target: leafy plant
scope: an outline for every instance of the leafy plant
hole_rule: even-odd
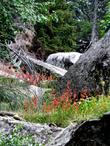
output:
[[[100,25],[101,31],[100,29],[101,35],[102,37],[105,33],[106,32],[110,29],[110,2],[108,2],[106,6],[106,12],[104,16],[103,21],[102,19]]]
[[[21,135],[20,132],[22,130],[22,126],[20,125],[17,126],[12,130],[10,134],[1,134],[0,137],[0,146],[24,146],[22,145],[31,146],[29,145],[34,146],[38,146],[40,145],[36,143],[34,139],[33,139],[31,135]]]
[[[0,106],[0,110],[4,109],[3,108],[2,104],[3,105],[5,102],[5,107],[8,108],[7,111],[10,107],[10,110],[17,110],[18,108],[22,108],[23,106],[23,101],[25,94],[26,93],[20,92],[28,86],[24,83],[19,82],[17,79],[10,78],[0,77],[0,104],[1,102]]]

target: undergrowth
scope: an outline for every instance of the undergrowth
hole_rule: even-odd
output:
[[[28,121],[38,123],[36,122],[43,123],[52,123],[57,125],[58,126],[66,127],[67,126],[71,123],[76,122],[80,122],[86,120],[98,118],[103,115],[103,113],[110,111],[110,97],[101,96],[97,98],[95,97],[91,97],[91,99],[87,99],[79,103],[79,105],[75,108],[72,107],[72,106],[67,110],[65,110],[61,108],[60,107],[55,110],[57,111],[52,111],[47,113],[45,112],[41,112],[43,113],[31,111],[25,112],[22,114],[23,118],[27,120]]]
[[[21,73],[23,74],[17,74],[17,78],[18,78],[25,81],[23,82],[18,82],[18,81],[14,79],[10,79],[1,77],[0,80],[0,85],[2,85],[0,89],[0,110],[10,111],[14,111],[18,113],[25,119],[28,121],[36,123],[53,123],[59,126],[65,127],[69,125],[72,122],[79,122],[85,120],[92,119],[100,117],[103,113],[110,111],[110,96],[106,97],[104,96],[90,97],[89,93],[87,89],[83,90],[80,95],[80,100],[78,100],[76,91],[72,94],[70,87],[70,83],[68,80],[67,87],[62,95],[58,97],[55,92],[55,91],[51,90],[43,95],[42,104],[41,108],[39,109],[39,100],[37,96],[36,95],[29,98],[27,94],[26,97],[24,94],[18,93],[18,89],[22,86],[27,87],[24,85],[35,85],[42,84],[43,87],[52,87],[54,83],[54,79],[51,75],[48,79],[45,75],[41,75],[39,74],[34,77],[29,74],[25,74]],[[15,87],[16,87],[18,86],[17,90],[14,91]]]
[[[39,144],[37,144],[31,135],[26,135],[28,134],[24,135],[21,135],[20,132],[22,129],[22,125],[18,125],[10,132],[12,133],[4,134],[0,133],[0,146],[39,146]]]

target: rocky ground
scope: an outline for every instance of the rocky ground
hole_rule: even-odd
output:
[[[47,146],[110,146],[110,113],[107,113],[105,114],[99,119],[89,121],[85,121],[80,124],[72,124],[65,128],[61,128],[56,126],[53,124],[48,124],[50,125],[44,124],[36,124],[27,122],[21,118],[17,115],[13,113],[4,112],[0,112],[0,132],[3,134],[9,134],[14,127],[19,124],[23,126],[22,127],[21,134],[31,134],[34,138],[40,145],[44,144]]]
[[[63,129],[64,128],[60,128],[53,125],[49,125],[45,124],[44,125],[40,124],[36,124],[27,122],[13,113],[4,112],[0,112],[0,132],[3,134],[10,134],[13,129],[17,125],[22,125],[21,134],[26,135],[26,134],[30,134],[35,138],[36,142],[40,144],[40,145],[42,144],[46,144],[59,134]]]

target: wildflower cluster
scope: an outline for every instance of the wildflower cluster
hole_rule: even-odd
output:
[[[78,110],[79,105],[82,100],[86,99],[90,96],[89,92],[87,88],[84,88],[80,93],[79,98],[78,95],[76,88],[73,93],[70,87],[70,81],[67,82],[67,86],[66,88],[61,96],[57,97],[55,92],[52,93],[52,97],[53,97],[51,101],[51,98],[49,103],[44,102],[43,105],[43,112],[49,112],[54,111],[60,108],[63,110],[67,110],[65,111],[72,109]]]
[[[59,108],[64,109],[62,110],[67,110],[71,108],[75,108],[77,109],[79,104],[78,99],[78,94],[76,89],[75,88],[73,93],[70,87],[70,81],[68,81],[67,84],[67,86],[62,95],[58,97],[55,92],[54,90],[51,94],[51,97],[45,98],[47,99],[43,102],[42,109],[40,109],[44,112],[48,112],[55,111]],[[17,72],[14,72],[17,78],[18,78],[25,81],[29,84],[34,85],[40,85],[38,84],[42,81],[48,80],[49,81],[54,80],[54,77],[50,75],[50,76],[45,75],[47,74],[40,74],[38,73],[33,75],[28,73],[29,72],[24,72],[24,67],[20,67],[22,68]],[[25,98],[24,101],[24,110],[26,111],[30,110],[37,111],[38,107],[38,98],[37,96],[33,96],[31,99]],[[85,89],[83,89],[80,93],[80,101],[90,96],[88,91],[86,87]]]
[[[64,111],[69,111],[67,110],[73,109],[78,110],[79,105],[82,100],[84,100],[84,99],[89,97],[89,93],[87,89],[86,88],[80,92],[80,100],[78,99],[78,95],[76,90],[75,89],[73,93],[70,87],[70,81],[67,82],[67,86],[66,88],[61,96],[57,96],[55,91],[52,91],[51,96],[47,97],[45,101],[43,102],[42,109],[41,108],[42,112],[53,112],[60,108],[61,109]],[[29,100],[25,99],[24,102],[24,107],[25,111],[32,110],[37,111],[38,107],[38,97],[36,96],[34,96],[30,99],[32,100]]]
[[[24,100],[24,109],[26,112],[31,110],[32,111],[36,111],[37,110],[38,102],[38,97],[36,96],[32,96],[32,98],[30,100],[26,98]]]
[[[73,99],[73,94],[70,87],[70,80],[69,82],[68,80],[67,87],[61,96],[57,97],[54,91],[52,94],[52,97],[54,97],[50,102],[48,105],[45,101],[43,104],[43,110],[42,108],[43,112],[49,112],[57,110],[59,108],[60,108],[64,110],[68,110],[73,107],[75,108],[78,104],[77,105],[76,100],[74,97],[74,101]],[[75,94],[74,96],[75,97]]]
[[[49,81],[54,79],[52,75],[48,76],[47,75],[42,73],[43,74],[37,73],[33,75],[27,72],[26,73],[22,72],[22,68],[21,71],[21,72],[16,73],[16,77],[27,82],[28,84],[33,85],[38,85],[41,81],[48,80],[49,80]]]

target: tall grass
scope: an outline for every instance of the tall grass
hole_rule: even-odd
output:
[[[48,113],[43,112],[41,113],[29,111],[22,114],[23,118],[27,120],[28,121],[32,122],[47,123],[53,123],[59,126],[60,126],[64,127],[68,125],[72,122],[79,122],[85,120],[93,119],[98,118],[104,113],[110,111],[110,97],[101,96],[97,98],[95,97],[91,97],[91,99],[87,99],[79,103],[77,107],[73,108],[72,106],[67,110],[65,110],[59,107],[54,111],[52,111]]]

